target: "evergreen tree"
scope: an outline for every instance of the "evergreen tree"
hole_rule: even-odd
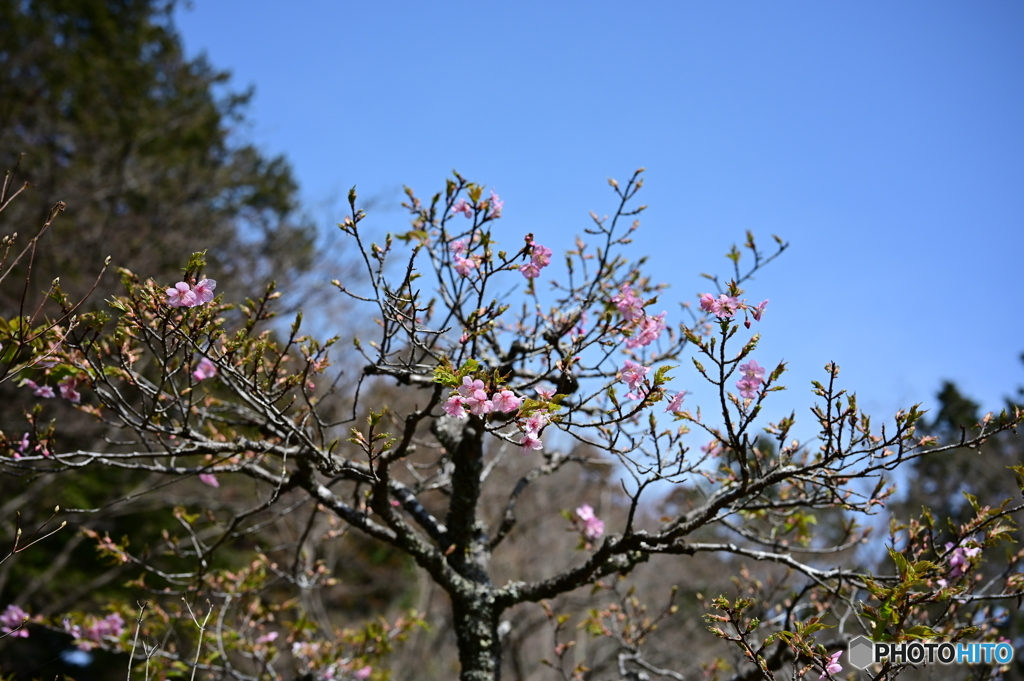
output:
[[[47,236],[48,243],[34,264],[33,289],[43,289],[59,272],[64,289],[74,294],[87,289],[108,254],[113,263],[169,283],[180,277],[180,263],[193,251],[207,249],[210,271],[237,291],[260,290],[268,279],[286,280],[310,265],[313,226],[297,215],[297,184],[284,157],[268,157],[239,138],[251,92],[233,92],[227,85],[229,74],[211,66],[204,58],[187,59],[172,21],[173,0],[0,0],[0,159],[9,168],[23,152],[19,178],[36,186],[2,215],[4,229],[25,232],[38,227],[56,200],[68,205]],[[5,313],[18,303],[21,291],[7,286],[0,296]],[[117,276],[102,283],[96,302],[117,289]]]
[[[126,267],[165,286],[182,278],[181,265],[193,251],[207,249],[210,276],[241,296],[260,293],[272,278],[285,285],[311,266],[313,227],[298,211],[297,184],[284,157],[269,157],[243,140],[246,108],[252,93],[231,90],[228,72],[216,69],[203,58],[187,59],[172,20],[173,0],[0,0],[0,169],[15,168],[11,192],[27,182],[33,185],[0,211],[0,234],[18,233],[17,250],[35,235],[58,200],[66,204],[36,248],[28,288],[25,257],[0,287],[0,319],[31,316],[49,283],[57,276],[73,302],[87,294],[108,255],[112,267]],[[49,554],[27,554],[0,567],[0,598],[72,608],[107,597],[105,590],[118,588],[126,573],[96,561],[94,551],[77,531],[86,528],[148,544],[158,539],[162,526],[139,515],[134,507],[124,506],[82,516],[71,515],[69,527],[50,538]],[[5,477],[0,484],[0,534],[6,542],[14,536],[16,512],[23,524],[42,523],[58,502],[65,508],[102,506],[112,485],[144,484],[145,475],[83,476],[68,497],[52,478],[27,476]],[[98,443],[111,434],[58,399],[48,401],[38,417],[41,429],[52,421],[75,433],[78,445]],[[0,385],[0,432],[21,432],[25,427],[23,413],[32,409],[33,391],[17,384],[33,372],[25,372]],[[86,305],[104,309],[106,299],[121,288],[120,277],[109,270]],[[6,367],[16,360],[9,341]]]

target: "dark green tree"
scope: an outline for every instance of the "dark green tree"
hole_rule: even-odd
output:
[[[211,66],[204,58],[187,59],[172,21],[173,0],[0,0],[0,156],[9,168],[21,153],[20,178],[35,187],[2,215],[5,229],[25,232],[39,225],[57,199],[68,204],[65,213],[56,221],[34,265],[34,289],[41,290],[59,273],[65,291],[86,290],[107,255],[113,263],[169,283],[181,275],[179,268],[191,252],[208,248],[209,273],[238,291],[260,290],[268,279],[286,281],[311,264],[313,229],[297,212],[297,184],[284,157],[268,157],[243,139],[246,106],[253,92],[234,92],[228,85],[229,74]],[[5,313],[20,300],[20,291],[6,286],[0,297]],[[109,277],[93,300],[100,301],[117,288],[116,277]]]
[[[1011,498],[1020,495],[1014,474],[1008,467],[1020,464],[1024,458],[1024,448],[1019,437],[1007,433],[993,438],[981,447],[956,449],[941,456],[923,457],[915,461],[912,477],[906,485],[907,494],[898,511],[900,515],[919,513],[922,507],[928,507],[937,518],[950,518],[952,522],[962,523],[972,516],[972,510],[964,494],[968,493],[980,498]],[[971,439],[984,415],[980,411],[980,405],[962,393],[955,383],[946,380],[937,395],[940,405],[933,418],[926,422],[924,430],[946,444],[956,443],[962,438]],[[1007,400],[1007,407],[1012,410],[1015,405],[1014,400]]]
[[[298,209],[297,185],[285,158],[268,156],[244,140],[246,107],[253,93],[231,89],[227,72],[212,67],[204,58],[187,59],[172,20],[173,0],[0,0],[0,169],[16,168],[11,191],[32,184],[0,213],[0,234],[20,233],[14,253],[36,234],[58,200],[67,205],[41,239],[32,259],[24,257],[0,288],[0,319],[30,316],[53,278],[59,275],[70,300],[77,301],[88,292],[108,255],[112,266],[86,304],[97,309],[122,285],[112,268],[125,267],[166,285],[182,278],[181,268],[192,252],[207,249],[208,274],[239,299],[261,292],[270,279],[287,286],[312,264],[314,230]],[[40,525],[59,501],[63,507],[100,508],[100,513],[67,516],[69,526],[48,539],[44,550],[26,552],[0,566],[0,602],[21,601],[73,608],[105,597],[131,574],[96,560],[94,549],[77,530],[84,528],[132,538],[136,545],[150,545],[164,527],[131,504],[104,508],[112,485],[146,485],[146,477],[129,473],[125,476],[84,476],[71,491],[46,476],[5,477],[0,486],[0,536],[7,547],[14,537],[16,512],[24,529]],[[19,436],[27,428],[23,412],[32,410],[32,390],[18,386],[19,379],[36,375],[31,370],[0,384],[0,431]],[[63,399],[46,400],[37,418],[40,429],[54,421],[76,433],[78,445],[99,442],[110,434],[90,424]],[[11,341],[4,361],[17,363]],[[31,280],[25,283],[30,259]]]

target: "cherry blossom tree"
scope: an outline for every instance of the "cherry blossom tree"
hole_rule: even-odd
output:
[[[354,189],[349,196],[350,213],[339,226],[363,258],[363,277],[333,283],[376,324],[371,332],[321,341],[303,334],[301,314],[286,328],[273,321],[274,286],[260,298],[232,303],[230,287],[195,253],[178,282],[154,281],[121,269],[126,294],[111,300],[112,313],[57,319],[39,336],[20,340],[38,356],[58,360],[18,365],[28,390],[52,389],[109,428],[106,448],[64,450],[59,428],[33,428],[27,441],[4,435],[1,462],[12,473],[59,472],[70,480],[82,469],[122,469],[146,473],[149,487],[118,493],[143,495],[165,485],[200,480],[211,495],[245,490],[244,505],[229,516],[181,506],[173,512],[180,528],[161,555],[146,555],[109,536],[94,537],[105,556],[146,569],[139,591],[183,597],[195,634],[159,646],[139,644],[175,627],[168,605],[86,619],[71,633],[84,645],[120,646],[147,663],[241,679],[283,678],[294,671],[315,679],[386,678],[386,653],[421,622],[415,614],[333,636],[295,605],[274,597],[274,583],[308,593],[330,582],[318,559],[330,541],[349,529],[410,558],[448,597],[463,681],[499,679],[509,611],[537,603],[550,615],[555,638],[548,666],[564,678],[588,678],[586,667],[568,657],[572,642],[550,600],[588,586],[616,593],[613,604],[590,613],[585,632],[614,641],[620,678],[683,677],[646,659],[643,644],[658,621],[676,611],[673,602],[653,616],[632,595],[615,592],[615,580],[648,561],[716,556],[784,571],[767,583],[737,567],[737,594],[706,601],[709,629],[741,654],[734,678],[836,678],[847,643],[858,634],[898,641],[930,636],[998,635],[989,604],[1024,597],[1019,550],[1003,551],[1021,504],[977,503],[970,523],[946,529],[926,517],[890,529],[887,566],[873,575],[854,555],[893,492],[892,473],[918,458],[976,445],[1021,423],[1020,412],[982,419],[975,432],[948,446],[916,432],[923,412],[912,406],[881,426],[861,411],[831,362],[813,387],[815,439],[797,438],[795,414],[771,423],[761,416],[766,401],[779,399],[786,365],[759,354],[757,324],[771,312],[766,293],[745,297],[753,275],[787,249],[780,238],[767,254],[751,235],[729,252],[732,274],[671,314],[660,302],[664,290],[622,253],[639,226],[641,170],[623,184],[610,181],[618,204],[610,217],[594,220],[559,261],[550,236],[496,229],[505,205],[497,193],[456,175],[428,202],[407,191],[411,228],[370,241]],[[531,488],[544,479],[567,479],[592,464],[610,465],[623,490],[622,503],[600,514],[584,499],[565,498],[561,523],[580,540],[558,567],[538,578],[502,560]],[[291,542],[272,551],[248,545],[251,559],[244,568],[223,568],[223,552],[239,550],[259,530],[303,510],[310,520]],[[980,583],[971,576],[996,551],[1009,556],[999,578]],[[704,409],[686,402],[686,389],[700,381],[712,384],[718,397]],[[659,518],[649,512],[667,488],[681,490],[687,500]],[[839,530],[826,538],[815,533],[816,516],[841,511]],[[359,361],[332,368],[340,339],[352,344]],[[528,471],[509,484],[497,472],[510,462],[527,462]],[[886,664],[876,678],[894,678],[905,665]],[[22,612],[9,611],[0,622],[10,630]],[[725,669],[708,659],[710,677]]]

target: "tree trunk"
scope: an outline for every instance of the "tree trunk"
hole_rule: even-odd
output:
[[[462,437],[456,449],[451,452],[455,469],[452,476],[452,498],[449,509],[448,529],[453,545],[449,552],[449,562],[453,569],[466,580],[450,591],[461,667],[460,681],[498,681],[500,677],[500,643],[497,633],[497,619],[499,614],[494,601],[494,591],[488,568],[491,555],[484,525],[476,518],[483,470],[483,422],[473,415],[462,428]]]
[[[461,669],[460,681],[500,681],[501,646],[497,631],[497,615],[489,588],[483,587],[474,590],[473,594],[467,597],[453,596],[452,603]]]

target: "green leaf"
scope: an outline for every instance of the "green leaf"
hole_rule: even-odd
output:
[[[669,380],[671,380],[672,377],[666,376],[667,372],[677,367],[677,365],[665,365],[657,368],[654,378],[653,384],[656,386]]]
[[[940,637],[940,633],[930,627],[923,625],[917,625],[905,631],[904,634],[909,637],[914,638],[927,639]]]
[[[916,578],[916,575],[912,576],[913,571],[906,559],[902,554],[890,546],[887,549],[896,566],[901,579],[905,580]]]
[[[473,373],[477,371],[480,365],[480,364],[477,360],[470,358],[459,368],[458,375],[460,379],[463,377]]]

